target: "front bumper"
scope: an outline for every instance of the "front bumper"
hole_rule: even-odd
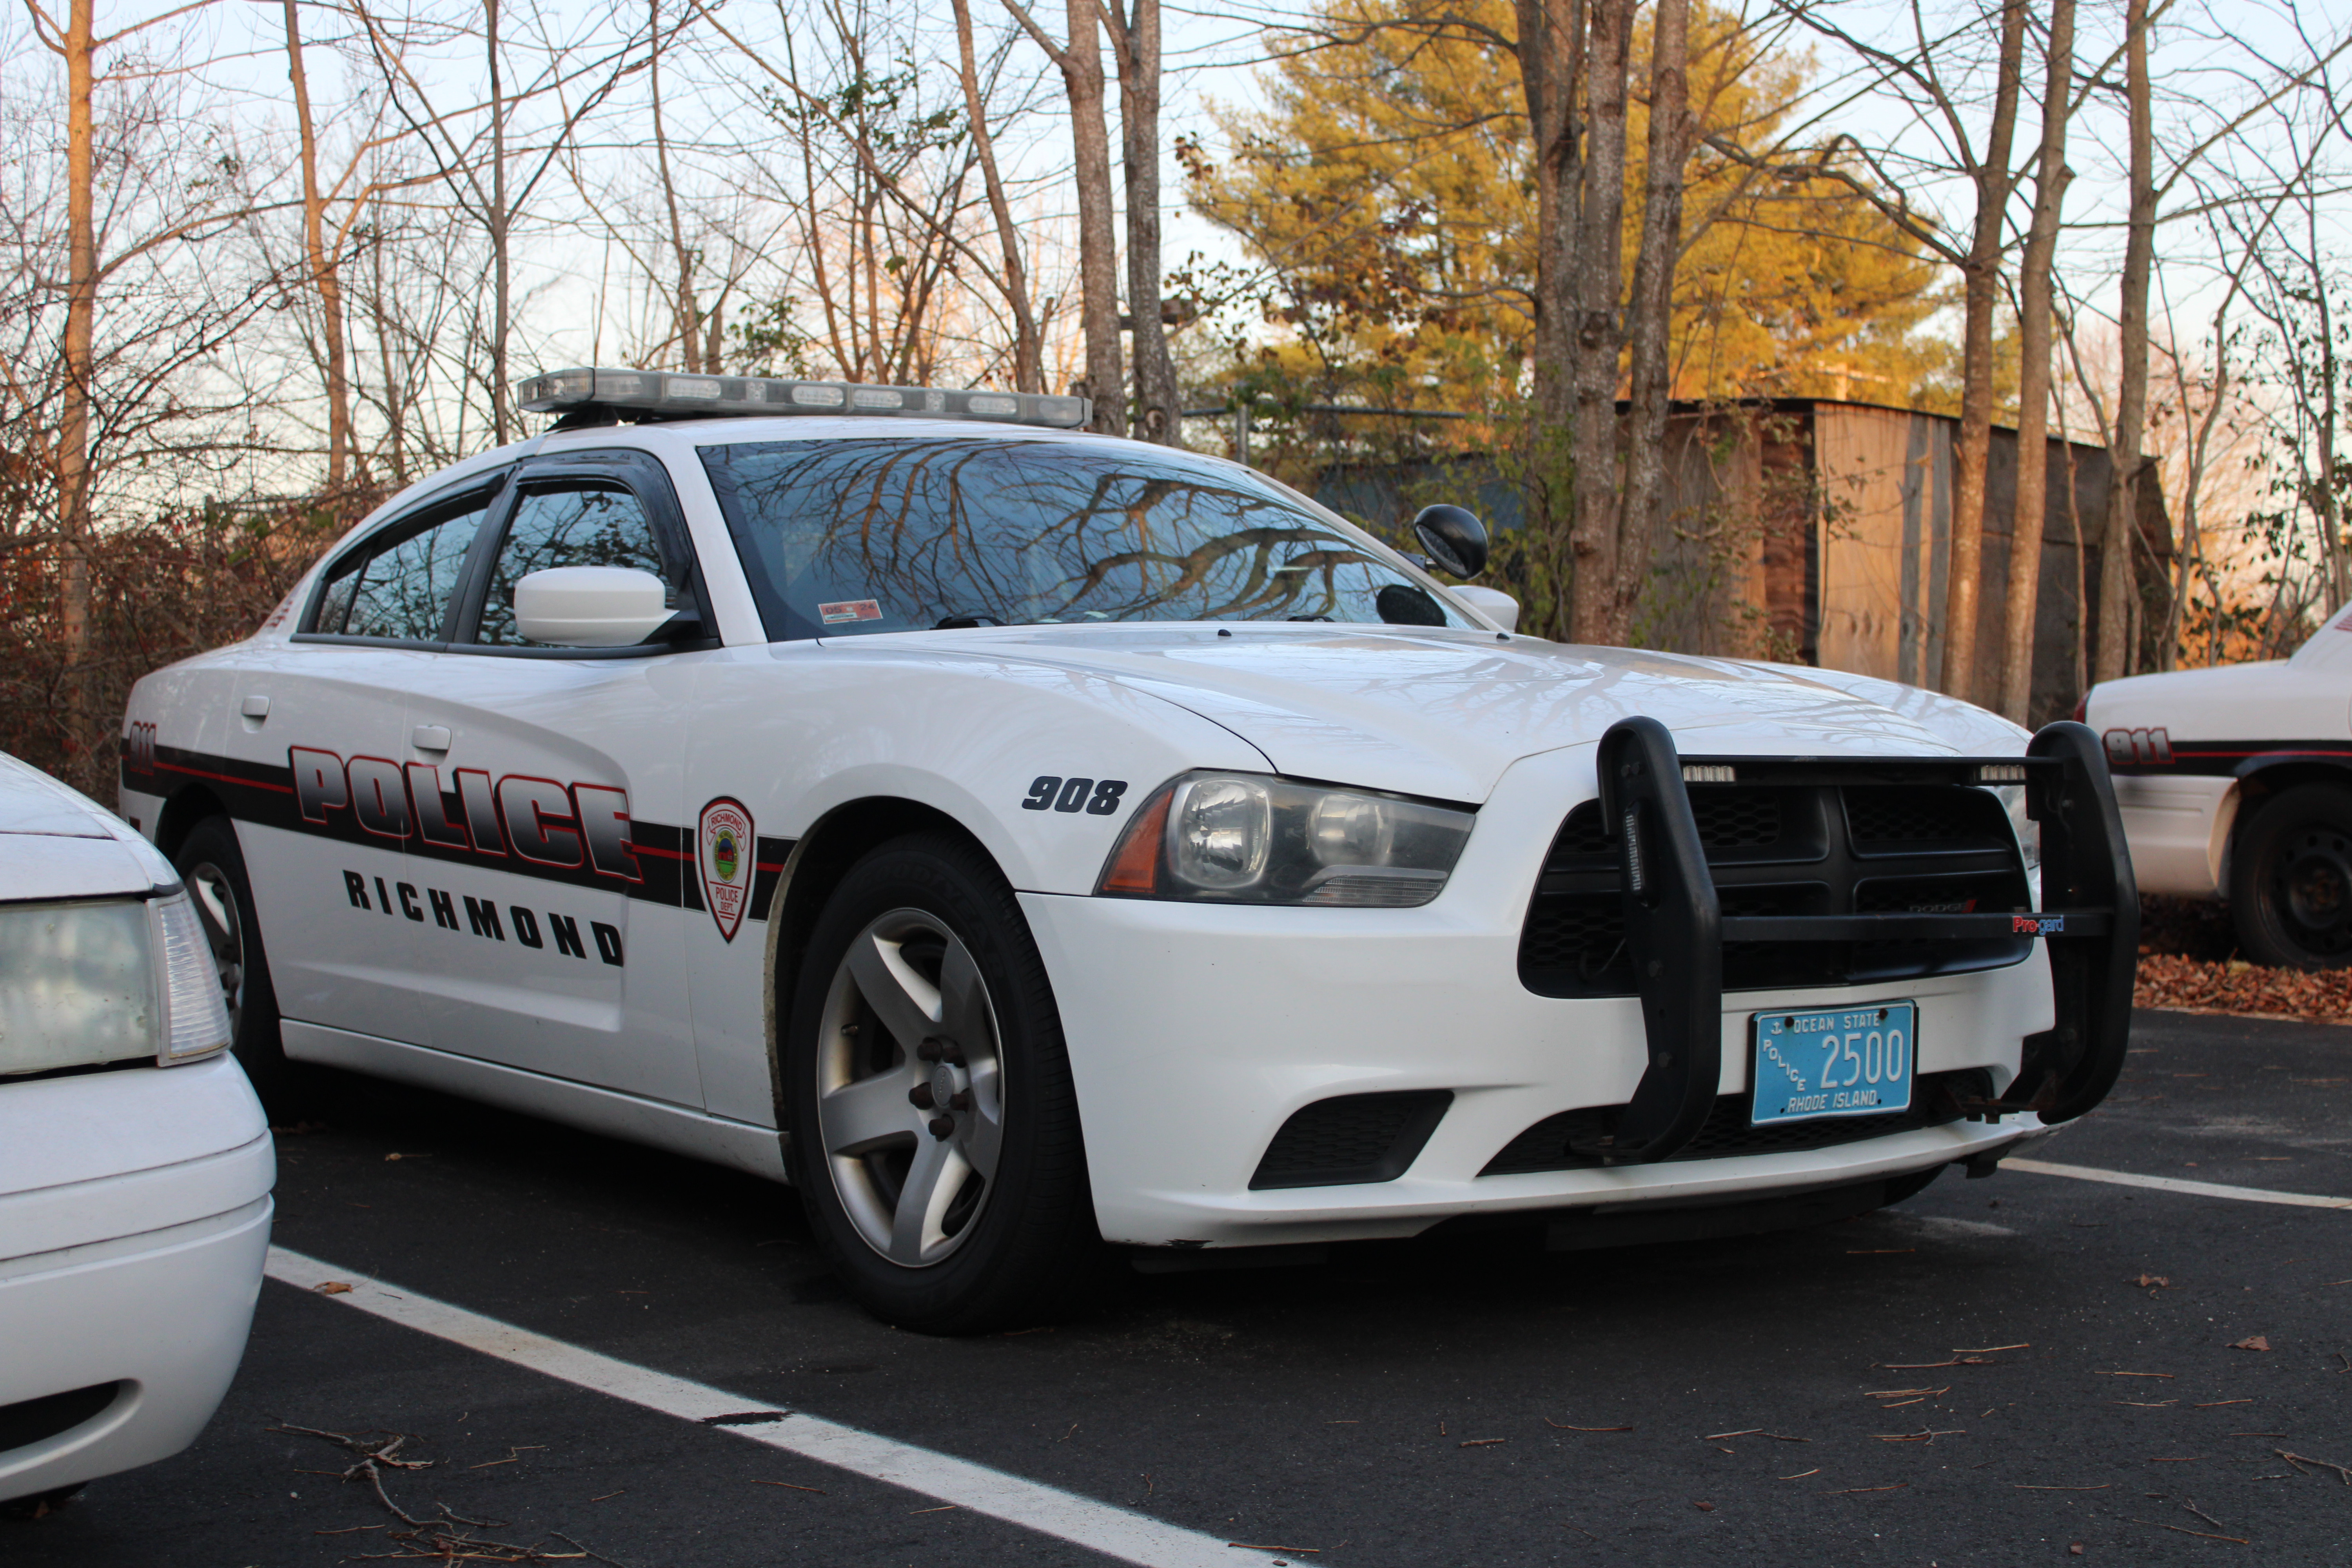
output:
[[[1594,748],[1529,758],[1500,781],[1444,895],[1417,910],[1355,910],[1225,906],[1023,894],[1023,904],[1053,977],[1083,1114],[1097,1219],[1106,1239],[1131,1245],[1226,1247],[1411,1236],[1460,1215],[1725,1203],[1892,1177],[2002,1152],[2050,1130],[2032,1106],[2009,1100],[2029,1051],[2064,1027],[2045,950],[2007,967],[1860,985],[1715,993],[1703,1006],[1716,1037],[1703,1052],[1706,1081],[1685,1086],[1694,1104],[1748,1090],[1748,1017],[1753,1011],[1827,1010],[1900,998],[1918,1001],[1918,1075],[1982,1069],[1995,1102],[1977,1116],[1816,1149],[1591,1164],[1584,1168],[1484,1174],[1513,1140],[1559,1111],[1632,1103],[1654,1068],[1656,1038],[1638,995],[1564,999],[1536,994],[1520,982],[1516,956],[1540,858],[1564,807],[1596,792]],[[1419,1090],[1450,1093],[1441,1119],[1402,1174],[1346,1184],[1252,1187],[1270,1144],[1295,1111],[1333,1097]]]
[[[266,1122],[239,1067],[228,1057],[170,1068],[135,1068],[0,1086],[0,1499],[26,1496],[147,1464],[186,1448],[215,1410],[240,1363],[261,1280],[271,1215],[274,1152]]]

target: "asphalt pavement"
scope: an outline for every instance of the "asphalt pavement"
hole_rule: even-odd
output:
[[[841,1296],[786,1190],[685,1161],[419,1092],[342,1078],[326,1085],[320,1126],[281,1131],[277,1241],[327,1264],[653,1371],[727,1389],[752,1410],[804,1412],[1235,1542],[1233,1562],[1327,1565],[2170,1563],[2346,1563],[2351,1553],[2352,1458],[2352,1213],[2011,1172],[1972,1182],[1953,1171],[1899,1208],[1814,1230],[1752,1239],[1546,1256],[1507,1237],[1362,1246],[1309,1267],[1129,1279],[1082,1321],[980,1340],[935,1340],[883,1328]],[[100,1482],[49,1518],[0,1524],[0,1561],[25,1568],[307,1567],[420,1552],[430,1536],[513,1543],[635,1568],[1104,1563],[1110,1559],[980,1512],[586,1389],[357,1310],[345,1298],[269,1282],[238,1381],[198,1445],[175,1459]],[[2252,1188],[2352,1198],[2352,1029],[2143,1012],[2126,1079],[2105,1107],[2030,1152],[2049,1163]],[[380,1485],[345,1469],[402,1434]]]

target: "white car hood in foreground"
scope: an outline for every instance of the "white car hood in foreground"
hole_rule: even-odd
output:
[[[1918,689],[1834,672],[1605,647],[1572,647],[1485,632],[1376,626],[1240,625],[1230,626],[1142,625],[1005,628],[950,635],[998,657],[1014,653],[1058,667],[1084,670],[1159,696],[1223,725],[1260,749],[1278,772],[1442,799],[1483,801],[1507,767],[1530,754],[1597,741],[1617,719],[1643,713],[1667,724],[1685,754],[1863,755],[2018,754],[2027,732],[1985,711]]]
[[[178,880],[168,862],[121,820],[84,795],[13,757],[0,753],[0,901],[145,894]]]

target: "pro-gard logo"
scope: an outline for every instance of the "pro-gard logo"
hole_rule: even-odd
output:
[[[730,797],[717,797],[701,808],[697,831],[698,859],[707,906],[724,941],[731,943],[746,910],[756,871],[755,840],[751,817],[742,804]]]

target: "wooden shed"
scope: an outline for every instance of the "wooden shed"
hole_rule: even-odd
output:
[[[1797,398],[1677,407],[1669,426],[1669,528],[1635,633],[1643,645],[1685,652],[1780,658],[1927,686],[1938,685],[1947,636],[1957,418],[1851,402]],[[2110,462],[2105,447],[2051,438],[2031,716],[2033,724],[2067,714],[2078,696],[2077,647],[2094,646]],[[1441,490],[1476,508],[1501,530],[1520,525],[1517,489],[1492,458],[1473,455],[1404,465],[1335,465],[1317,483],[1318,498],[1351,515],[1393,527]],[[1979,690],[1959,694],[1986,702],[1993,698],[2007,598],[2018,452],[2015,430],[1997,426],[1992,434],[1977,626]],[[2143,574],[2168,564],[2173,542],[2152,461],[2138,488]]]

